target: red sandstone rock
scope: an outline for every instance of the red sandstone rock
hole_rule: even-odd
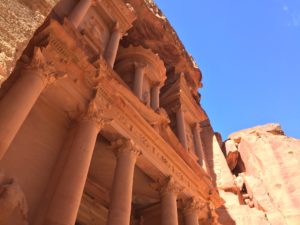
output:
[[[266,212],[267,218],[270,224],[282,224],[295,225],[299,224],[300,218],[300,164],[300,140],[284,136],[284,133],[278,124],[268,124],[263,126],[259,126],[234,133],[229,136],[230,139],[225,143],[227,155],[227,160],[231,169],[236,162],[237,158],[233,154],[236,150],[232,142],[233,141],[238,145],[237,150],[240,155],[245,168],[244,182],[248,193],[253,200],[256,207]]]

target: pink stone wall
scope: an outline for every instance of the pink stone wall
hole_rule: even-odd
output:
[[[0,170],[4,171],[6,175],[15,178],[20,185],[25,194],[27,201],[29,210],[29,220],[30,222],[40,202],[42,196],[49,181],[50,176],[68,130],[69,126],[69,122],[63,112],[57,111],[53,108],[41,98],[40,98],[34,107],[15,138],[8,151],[0,163]]]

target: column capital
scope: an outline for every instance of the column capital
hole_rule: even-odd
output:
[[[201,201],[201,200],[194,197],[193,197],[183,200],[184,209],[184,213],[187,214],[193,212],[197,212],[204,208],[207,204],[203,201]]]
[[[24,55],[22,58],[23,64],[24,69],[29,72],[35,72],[37,73],[33,73],[42,79],[45,85],[54,83],[57,79],[65,78],[67,75],[65,72],[57,71],[55,67],[51,61],[47,61],[43,53],[43,48],[37,47],[35,47],[34,50],[33,55],[30,60],[29,56]]]
[[[154,183],[154,188],[158,191],[159,191],[162,196],[167,195],[165,194],[171,193],[177,195],[183,192],[184,188],[179,185],[174,179],[172,176],[170,176],[165,179],[161,180],[159,180],[155,185]]]
[[[119,21],[116,21],[113,27],[112,31],[115,32],[121,32],[119,33],[123,32],[121,30]]]
[[[116,153],[117,157],[124,154],[131,154],[136,157],[140,156],[142,153],[137,147],[133,141],[134,140],[123,138],[121,138],[113,142],[112,143],[112,147],[116,149]]]
[[[109,109],[110,107],[109,103],[98,106],[100,105],[96,103],[96,98],[93,98],[88,104],[88,105],[84,113],[83,112],[79,118],[79,120],[84,121],[92,121],[96,123],[100,130],[106,123],[108,123],[112,120],[110,119],[106,119],[104,116],[104,111],[105,109]]]

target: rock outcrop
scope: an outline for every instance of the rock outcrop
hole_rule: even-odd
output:
[[[16,62],[21,55],[23,51],[32,37],[37,28],[45,21],[45,19],[58,1],[59,0],[0,0],[0,9],[1,13],[0,18],[0,29],[1,33],[0,38],[0,86],[8,77],[11,73],[14,67]]]
[[[264,213],[268,223],[272,225],[278,224],[296,225],[300,223],[300,175],[299,171],[300,167],[300,140],[285,136],[279,124],[268,124],[263,126],[259,126],[234,133],[230,135],[228,140],[223,144],[227,162],[229,167],[239,184],[244,203],[248,205],[248,208],[252,208],[260,211],[260,213]],[[237,217],[233,209],[230,214],[237,224],[249,224],[249,220],[247,223],[240,223],[233,217]],[[252,211],[242,209],[247,215]],[[240,215],[242,207],[239,206],[238,211]]]

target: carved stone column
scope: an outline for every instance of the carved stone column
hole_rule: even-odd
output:
[[[199,160],[199,164],[207,171],[205,156],[201,139],[200,132],[200,127],[199,123],[196,123],[193,129],[193,134],[195,142],[195,147],[197,155]]]
[[[184,217],[185,225],[199,225],[198,218],[199,211],[205,206],[205,204],[200,202],[201,201],[194,199],[196,198],[190,198],[184,202]]]
[[[136,63],[135,65],[135,69],[134,86],[134,92],[138,98],[142,100],[143,84],[145,72],[145,65]]]
[[[134,171],[136,160],[140,152],[136,149],[131,140],[121,139],[112,144],[117,147],[117,162],[115,170],[112,188],[111,193],[111,199],[108,218],[107,225],[129,225],[130,221],[133,182]]]
[[[40,49],[41,48],[36,48],[34,52],[33,58],[29,64],[24,66],[23,70],[21,72],[20,76],[13,85],[7,92],[0,102],[0,160],[2,159],[15,136],[31,110],[36,101],[47,84],[50,80],[50,68],[47,64]]]
[[[159,107],[159,102],[160,86],[158,85],[154,85],[156,86],[152,87],[151,92],[151,106],[153,110],[157,110]]]
[[[75,223],[83,192],[90,164],[98,133],[104,124],[104,120],[100,116],[100,111],[94,110],[96,109],[94,101],[92,101],[89,106],[88,110],[78,122],[76,132],[67,158],[57,186],[46,217],[44,225],[70,225]]]
[[[161,225],[178,225],[177,201],[177,196],[182,190],[182,188],[174,181],[172,177],[168,177],[167,179],[159,184],[158,189],[160,191],[161,197]]]
[[[186,135],[185,122],[183,109],[180,107],[176,113],[176,119],[177,131],[178,137],[181,143],[185,149],[188,149],[188,145]]]
[[[113,68],[115,61],[119,45],[119,43],[122,37],[122,33],[119,27],[119,23],[116,23],[116,24],[111,34],[111,36],[105,51],[104,56],[104,57],[107,61],[108,65],[110,65],[112,69]]]
[[[93,4],[94,0],[80,0],[78,4],[76,5],[72,11],[69,16],[69,20],[72,22],[75,27],[75,28],[79,28],[78,27],[87,13],[92,4]]]

